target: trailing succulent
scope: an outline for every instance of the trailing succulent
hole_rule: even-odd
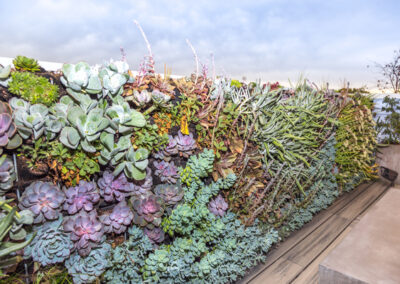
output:
[[[33,260],[40,263],[43,266],[64,262],[64,260],[68,259],[74,247],[69,235],[63,231],[62,226],[62,222],[63,220],[61,216],[58,220],[54,221],[45,223],[35,229],[36,236],[33,240],[24,250],[24,257],[28,258],[32,257]]]
[[[49,182],[36,181],[32,183],[26,188],[21,197],[19,204],[19,208],[22,210],[28,209],[33,212],[34,216],[34,224],[42,223],[48,220],[54,220],[58,218],[64,202],[65,198],[65,194],[56,186]]]

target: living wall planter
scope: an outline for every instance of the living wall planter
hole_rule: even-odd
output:
[[[64,64],[59,72],[48,72],[33,59],[17,57],[13,66],[0,66],[0,144],[3,153],[0,168],[1,207],[3,212],[0,229],[1,241],[9,247],[0,254],[5,259],[11,257],[3,266],[4,279],[36,279],[40,276],[69,279],[75,283],[90,283],[99,279],[107,283],[231,283],[237,281],[249,269],[265,259],[265,255],[271,246],[308,222],[314,214],[330,205],[341,192],[351,190],[362,181],[374,178],[377,174],[373,158],[376,147],[375,132],[371,112],[373,106],[370,97],[317,90],[302,81],[296,88],[285,88],[275,84],[245,83],[225,78],[208,78],[206,73],[185,78],[174,78],[154,74],[152,57],[147,57],[139,72],[133,74],[125,61],[110,61],[96,67],[84,63]]]

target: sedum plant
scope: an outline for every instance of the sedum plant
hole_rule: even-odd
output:
[[[53,104],[57,99],[59,94],[58,86],[50,83],[48,79],[28,72],[13,72],[11,75],[11,79],[8,84],[8,89],[10,93],[17,95],[33,104],[43,104],[49,106]]]
[[[22,143],[21,137],[17,133],[17,127],[13,121],[12,117],[13,115],[12,110],[9,104],[0,101],[0,154],[2,154],[4,147],[11,150],[19,147]]]
[[[104,233],[102,223],[98,220],[96,211],[92,211],[88,214],[86,211],[82,211],[72,216],[68,217],[64,223],[63,226],[65,232],[70,233],[71,239],[74,243],[74,246],[80,256],[88,256],[92,249],[98,246],[102,242],[102,238]]]
[[[100,216],[100,221],[104,224],[104,233],[111,233],[120,234],[126,232],[127,228],[131,223],[133,219],[133,214],[130,208],[124,199],[115,206],[110,214]]]
[[[49,182],[35,181],[28,186],[23,193],[19,203],[19,207],[22,211],[28,209],[34,213],[34,224],[42,223],[48,220],[54,220],[58,218],[61,210],[62,205],[65,199],[64,193],[56,186]]]
[[[174,163],[174,162],[159,161],[161,162],[156,161],[155,160],[153,164],[155,168],[155,175],[159,177],[161,181],[161,182],[165,182],[173,184],[177,182],[177,180],[179,177],[178,170]]]
[[[39,262],[43,266],[50,265],[63,262],[70,257],[71,251],[72,253],[74,247],[69,235],[63,231],[61,224],[63,220],[61,216],[58,220],[51,222],[47,222],[40,226],[35,230],[36,236],[33,240],[24,250],[24,257],[27,258],[33,257],[32,258],[35,262]]]
[[[149,196],[144,196],[140,198],[136,197],[131,197],[131,203],[133,208],[134,216],[133,222],[138,225],[143,227],[146,226],[150,228],[150,229],[156,227],[160,226],[161,222],[161,218],[164,212],[164,205],[162,199],[152,194],[147,195]]]
[[[94,204],[98,202],[100,198],[95,182],[81,181],[78,186],[68,188],[65,192],[66,198],[64,205],[64,209],[71,215],[76,213],[83,209],[88,212],[92,211],[94,207]]]
[[[14,166],[12,159],[5,154],[3,154],[0,158],[0,196],[4,195],[7,192],[12,188],[16,179],[16,174]]]
[[[71,125],[71,126],[63,128],[60,135],[60,141],[66,146],[72,149],[76,149],[80,144],[84,151],[92,153],[96,152],[96,149],[91,143],[99,138],[103,130],[105,130],[109,125],[109,120],[104,117],[104,111],[100,108],[93,108],[87,114],[82,108],[78,106],[73,106],[68,112],[67,118]]]
[[[13,60],[13,64],[16,70],[33,72],[40,71],[40,67],[37,61],[33,58],[29,58],[25,56],[17,55]]]
[[[87,256],[83,256],[78,253],[72,254],[70,258],[65,262],[68,272],[73,278],[73,283],[78,284],[91,283],[104,272],[109,263],[108,259],[111,251],[111,245],[105,242],[102,243],[102,244],[93,248]]]

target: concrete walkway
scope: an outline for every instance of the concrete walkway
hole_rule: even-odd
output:
[[[269,283],[273,284],[286,283],[318,283],[318,266],[334,247],[336,247],[369,208],[385,194],[386,190],[390,187],[390,183],[382,179],[373,183],[367,184],[363,184],[351,192],[344,194],[340,197],[327,209],[314,216],[314,218],[300,230],[293,233],[291,236],[268,253],[266,263],[260,265],[254,268],[240,283],[249,283],[254,284]]]

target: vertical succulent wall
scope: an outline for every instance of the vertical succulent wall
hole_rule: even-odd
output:
[[[21,261],[38,264],[28,269],[36,280],[53,266],[59,272],[46,277],[66,277],[76,283],[90,283],[99,279],[111,283],[232,283],[241,278],[249,268],[264,260],[270,247],[304,225],[319,211],[328,207],[338,195],[375,176],[374,156],[376,145],[371,99],[360,95],[345,95],[318,89],[305,81],[291,88],[257,82],[247,84],[223,77],[209,78],[205,68],[201,74],[179,79],[157,76],[154,71],[154,61],[150,53],[145,59],[137,76],[133,76],[126,61],[109,61],[93,67],[84,62],[65,64],[60,73],[46,72],[35,60],[21,56],[14,59],[13,66],[0,67],[0,178],[2,241],[15,238],[17,242],[1,255],[13,258],[11,262],[1,260],[6,273],[12,264],[16,270],[11,277],[23,277],[24,265],[14,266]]]

